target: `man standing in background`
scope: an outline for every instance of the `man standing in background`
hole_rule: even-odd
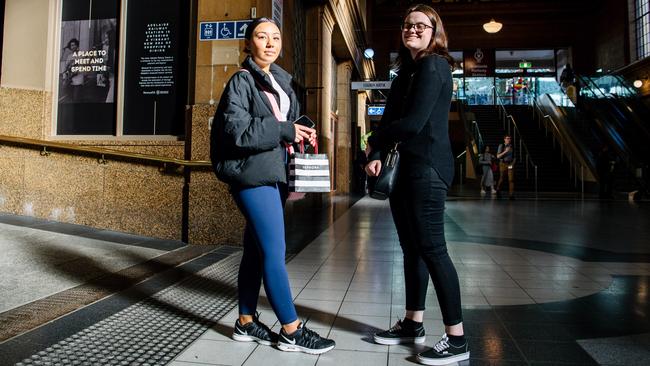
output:
[[[500,175],[497,187],[497,191],[501,192],[501,187],[505,177],[507,174],[509,189],[509,199],[514,199],[514,168],[515,160],[514,149],[511,143],[511,135],[504,135],[504,143],[499,145],[496,157],[499,161],[499,167]]]

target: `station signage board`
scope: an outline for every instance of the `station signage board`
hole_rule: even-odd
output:
[[[367,112],[369,116],[379,116],[383,115],[385,109],[385,105],[371,105],[367,107]]]
[[[390,88],[392,81],[363,81],[359,82],[352,82],[351,85],[351,89],[354,90],[361,90],[384,89],[390,89]]]
[[[523,61],[519,63],[519,68],[525,69],[530,68],[532,67],[532,63],[530,62]]]
[[[235,21],[207,22],[200,22],[200,32],[199,37],[200,41],[227,40],[235,40],[244,39],[245,33],[247,28],[252,21],[253,20],[239,20]]]
[[[464,50],[463,53],[464,65],[463,63],[464,75],[466,77],[489,77],[495,75],[495,49],[484,49],[478,48],[476,49]]]

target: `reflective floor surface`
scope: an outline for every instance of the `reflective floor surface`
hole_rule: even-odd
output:
[[[159,274],[20,335],[0,343],[0,365],[24,364],[218,365],[415,365],[415,354],[433,345],[444,330],[433,287],[429,288],[425,318],[427,341],[423,346],[383,346],[372,343],[372,332],[392,326],[404,312],[404,284],[401,252],[387,202],[363,198],[347,211],[338,210],[324,225],[304,228],[295,223],[288,225],[290,241],[309,240],[308,245],[291,257],[287,266],[299,316],[308,319],[308,326],[338,342],[335,350],[320,356],[281,352],[273,347],[231,341],[230,336],[236,315],[236,270],[241,251],[234,247],[209,248],[185,262],[166,267]],[[471,365],[650,365],[650,214],[647,204],[589,201],[518,201],[451,199],[447,202],[446,225],[448,248],[460,276],[466,334],[471,348]],[[56,234],[59,241],[66,241],[67,251],[83,258],[92,255],[109,272],[137,262],[147,262],[183,249],[170,246],[158,248],[116,243],[106,237],[99,241],[73,232]],[[46,246],[49,235],[33,225],[26,228],[17,223],[2,225],[1,249],[16,253],[33,239]],[[51,271],[33,251],[20,256],[45,279]],[[9,290],[28,294],[36,287],[34,280],[23,283],[18,279],[2,289],[4,299]],[[274,314],[264,297],[260,303],[261,320],[279,330]],[[110,253],[121,253],[128,258],[112,262],[104,259]],[[85,280],[78,278],[51,291],[61,291]],[[21,238],[23,247],[8,239],[8,231]],[[23,301],[3,299],[5,310]],[[49,256],[56,260],[58,251],[54,249]]]

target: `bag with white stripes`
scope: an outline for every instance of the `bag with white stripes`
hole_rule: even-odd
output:
[[[300,143],[300,152],[292,155],[289,166],[289,191],[306,193],[311,192],[330,192],[330,179],[329,160],[327,154],[319,154],[317,145],[314,146],[314,153],[304,153],[304,143]]]

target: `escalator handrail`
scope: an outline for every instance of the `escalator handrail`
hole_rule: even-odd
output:
[[[625,112],[621,111],[621,108],[614,103],[613,100],[619,100],[612,95],[609,96],[602,92],[598,86],[590,78],[577,75],[578,80],[584,85],[591,85],[587,88],[593,92],[595,88],[602,97],[596,99],[602,99],[614,110],[609,113],[613,113],[614,124],[617,126],[618,131],[616,131],[617,135],[622,136],[631,136],[630,131],[626,131],[626,126],[621,123],[621,119],[627,122],[627,117],[625,116]],[[637,159],[632,158],[637,154],[630,148],[626,142],[621,141],[621,144],[617,144],[619,148],[625,150],[626,153],[631,162]],[[635,119],[633,122],[640,130],[650,138],[650,131],[649,131]]]
[[[617,80],[618,80],[621,85],[627,89],[630,94],[634,97],[638,98],[639,96],[638,91],[625,80],[622,76],[615,74],[611,74],[609,75],[613,77]]]
[[[597,177],[595,166],[595,161],[590,157],[586,148],[576,141],[575,137],[571,135],[571,130],[567,128],[563,130],[551,115],[545,113],[541,106],[537,98],[534,102],[534,107],[542,118],[548,120],[553,128],[552,132],[562,146],[562,151],[571,164],[577,164],[573,167],[586,167],[595,180]],[[554,110],[559,110],[553,99],[547,93],[546,95]],[[544,124],[545,128],[548,130],[547,124]],[[568,127],[565,122],[564,125]]]
[[[470,137],[465,140],[466,150],[470,150],[470,158],[475,169],[479,168],[478,167],[478,158],[474,153],[473,144],[476,144],[475,138],[474,134],[465,114],[465,106],[466,101],[458,101],[458,105],[459,115],[465,127],[466,135]],[[482,144],[482,137],[479,130],[479,138]],[[474,120],[472,121],[476,128],[478,128]],[[478,150],[480,151],[480,146]]]
[[[621,128],[619,121],[612,123],[602,111],[598,110],[591,110],[597,116],[596,121],[600,119],[608,124],[606,127],[602,122],[597,122],[603,132],[607,137],[611,145],[613,145],[619,156],[632,175],[636,177],[634,172],[638,168],[647,169],[647,167],[642,159],[639,159],[637,155],[630,148],[625,140],[621,137],[621,133],[612,124],[617,125]],[[640,178],[635,178],[641,189],[648,193],[649,190],[649,185],[646,181],[648,177],[644,177]],[[578,76],[579,80],[583,82],[585,78]],[[608,100],[607,104],[613,107],[612,102]],[[593,87],[588,88],[593,91]],[[588,85],[586,82],[582,85]],[[602,95],[602,91],[599,91]]]

